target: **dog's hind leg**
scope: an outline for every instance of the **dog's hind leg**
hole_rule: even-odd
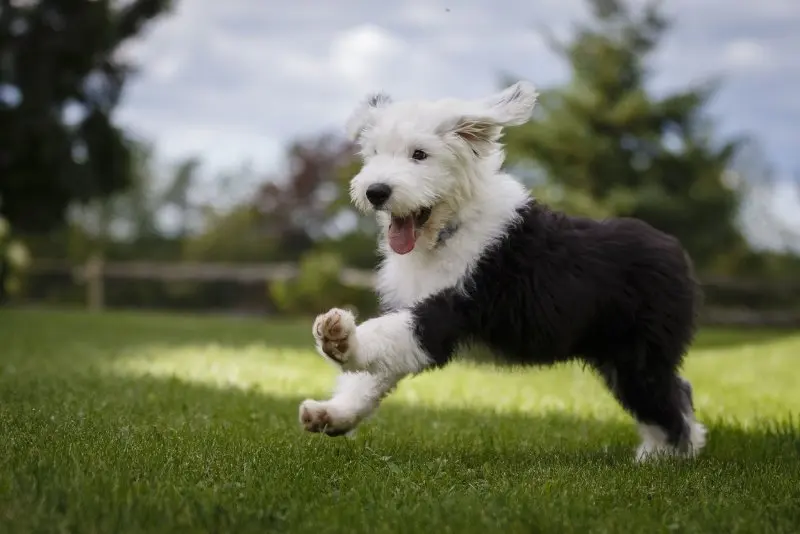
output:
[[[650,363],[640,360],[627,360],[624,364],[607,362],[597,367],[606,383],[625,410],[632,414],[637,421],[642,441],[636,452],[636,461],[643,461],[660,455],[695,456],[705,444],[706,431],[703,425],[695,420],[691,384],[661,362]]]

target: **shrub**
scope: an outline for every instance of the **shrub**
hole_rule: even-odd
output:
[[[268,285],[272,298],[280,312],[295,315],[316,315],[334,307],[350,309],[364,317],[372,315],[377,311],[377,299],[372,290],[344,285],[339,279],[344,266],[341,257],[331,252],[310,251],[300,259],[298,277],[288,281],[277,281]]]
[[[13,295],[21,292],[23,274],[30,263],[30,255],[28,250],[22,242],[13,238],[9,223],[4,218],[0,217],[0,285],[0,296],[5,295]]]

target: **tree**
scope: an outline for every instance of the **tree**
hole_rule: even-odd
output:
[[[125,189],[79,205],[73,205],[69,211],[69,219],[74,228],[93,242],[96,252],[110,242],[125,243],[135,243],[145,246],[167,239],[181,240],[186,239],[198,208],[190,201],[188,193],[195,181],[200,164],[197,158],[191,157],[178,161],[171,174],[161,175],[156,167],[153,147],[150,143],[138,142],[130,145],[130,167],[129,186]],[[176,232],[167,232],[158,221],[166,208],[176,208]]]
[[[652,2],[636,14],[620,0],[589,0],[594,22],[578,27],[575,37],[566,44],[550,39],[555,51],[571,66],[571,78],[566,85],[542,91],[537,120],[508,132],[507,144],[510,161],[532,165],[547,199],[570,211],[599,216],[612,215],[638,217],[680,238],[700,267],[711,267],[718,255],[741,245],[742,238],[736,224],[739,194],[724,183],[723,175],[738,147],[738,140],[717,142],[703,109],[716,90],[716,84],[707,83],[657,99],[645,89],[649,73],[646,63],[669,24]]]
[[[248,200],[229,209],[207,214],[204,231],[186,241],[185,257],[198,261],[255,261],[298,262],[309,252],[334,254],[347,266],[371,269],[378,260],[375,244],[375,224],[372,218],[359,216],[350,202],[349,183],[360,167],[353,144],[334,134],[323,133],[291,142],[286,153],[287,168],[285,174],[267,177]]]
[[[168,188],[164,193],[162,199],[163,206],[171,206],[175,207],[179,214],[179,218],[178,239],[185,239],[188,237],[195,208],[189,198],[189,193],[197,178],[197,173],[200,169],[201,163],[198,158],[188,158],[180,163],[175,170],[172,180]]]
[[[9,225],[6,220],[0,217],[0,304],[2,304],[7,300],[8,296],[17,292],[20,287],[20,279],[30,260],[28,249],[19,241],[14,238]]]
[[[316,242],[337,237],[347,232],[347,218],[355,225],[357,218],[347,216],[352,214],[347,189],[348,172],[352,167],[355,151],[352,144],[335,135],[322,134],[311,138],[298,140],[290,145],[287,155],[289,169],[285,179],[269,179],[257,192],[255,205],[262,215],[262,230],[265,235],[278,239],[287,258],[297,259]],[[345,220],[345,228],[341,227],[341,220]]]
[[[137,35],[146,24],[168,9],[170,0],[32,0],[24,2],[0,0],[0,125],[0,211],[19,232],[46,232],[64,224],[68,207],[75,202],[81,203],[108,196],[127,187],[131,180],[130,141],[114,123],[111,117],[133,68],[115,54],[120,46]]]

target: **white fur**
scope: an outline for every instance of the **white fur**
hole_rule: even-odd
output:
[[[323,346],[331,327],[337,326],[342,332],[336,337],[347,341],[348,347],[346,351],[338,355],[339,361],[332,360],[346,371],[362,371],[403,376],[421,371],[431,363],[427,355],[417,344],[413,334],[411,314],[408,310],[401,310],[370,319],[356,326],[355,318],[350,311],[334,308],[316,318],[313,331],[317,349],[322,356],[331,359],[324,351]]]
[[[350,430],[374,411],[384,396],[390,392],[401,379],[408,375],[418,373],[430,365],[430,360],[426,353],[420,349],[414,338],[410,311],[406,310],[391,313],[368,320],[357,326],[353,315],[347,310],[333,309],[317,318],[313,330],[317,348],[320,354],[340,366],[344,372],[340,377],[338,385],[332,399],[324,402],[306,400],[300,407],[301,420],[308,429],[318,427],[320,419],[325,418],[328,428]],[[335,328],[335,340],[346,341],[348,350],[336,353],[336,361],[324,351],[326,336]]]
[[[365,165],[351,183],[352,202],[363,211],[372,211],[365,195],[367,188],[374,183],[386,183],[393,191],[386,210],[376,214],[382,229],[379,246],[384,259],[378,273],[377,292],[390,308],[402,308],[444,288],[457,286],[467,276],[482,252],[501,236],[517,211],[529,198],[528,192],[515,178],[501,171],[504,155],[499,139],[502,126],[524,123],[529,119],[537,97],[537,91],[527,82],[520,82],[490,97],[472,101],[449,99],[435,101],[391,103],[385,96],[374,106],[363,104],[348,122],[360,143]],[[405,255],[394,254],[388,247],[386,236],[390,219],[388,211],[396,215],[406,215],[425,206],[434,206],[430,232],[422,235],[413,251]],[[459,224],[459,231],[441,247],[434,248],[438,232],[447,223]],[[424,150],[429,156],[425,161],[413,161],[410,156],[416,148]]]
[[[527,82],[521,82],[484,99],[393,102],[387,95],[374,95],[359,105],[345,126],[349,137],[358,142],[364,165],[350,183],[351,202],[363,212],[374,212],[365,192],[373,183],[391,186],[391,196],[375,215],[382,229],[378,246],[383,258],[377,276],[377,292],[388,309],[397,310],[358,324],[350,312],[334,308],[316,318],[313,331],[319,353],[343,369],[331,399],[323,401],[307,400],[300,405],[300,419],[306,429],[315,432],[348,433],[371,414],[404,377],[420,372],[433,363],[415,339],[409,307],[444,288],[460,288],[486,250],[501,237],[517,215],[517,210],[530,200],[527,190],[515,179],[501,170],[504,154],[500,139],[503,127],[528,122],[538,95],[535,89]],[[661,427],[639,424],[642,441],[634,456],[638,462],[665,455],[696,455],[705,443],[706,429],[689,414],[685,416],[691,432],[685,452],[670,446]],[[388,232],[391,216],[409,216],[424,208],[430,209],[430,217],[422,227],[411,252],[397,255],[388,245]],[[444,242],[437,240],[442,231],[457,228]],[[428,155],[422,160],[411,157],[419,149]]]
[[[394,192],[386,207],[394,214],[405,215],[421,207],[445,201],[457,215],[462,202],[480,200],[474,187],[491,185],[502,162],[502,147],[497,143],[502,126],[522,124],[530,118],[537,96],[535,89],[529,84],[521,82],[489,98],[475,101],[448,99],[433,101],[412,101],[392,103],[386,97],[377,100],[374,105],[362,104],[348,122],[348,128],[359,143],[364,164],[361,170],[351,182],[351,199],[363,212],[371,211],[365,193],[368,186],[375,183],[384,183],[393,187]],[[421,149],[430,155],[425,161],[415,161],[410,157],[416,149]],[[486,156],[485,161],[475,161],[473,149]]]
[[[460,288],[483,253],[499,239],[516,216],[517,209],[529,201],[528,191],[515,179],[501,170],[504,154],[500,139],[503,127],[525,123],[530,119],[538,94],[527,82],[521,82],[483,99],[394,102],[385,94],[371,96],[358,106],[345,126],[349,137],[358,142],[364,165],[350,183],[351,202],[364,213],[374,211],[365,194],[371,184],[385,184],[391,187],[391,197],[375,215],[382,229],[378,245],[383,257],[377,276],[377,292],[385,305],[394,311],[358,324],[351,313],[337,308],[319,316],[312,327],[319,353],[343,369],[332,397],[327,401],[305,400],[300,407],[300,419],[307,430],[316,431],[349,432],[375,411],[382,400],[404,377],[420,372],[431,364],[429,356],[419,347],[415,339],[409,306],[445,288]],[[400,256],[388,246],[387,233],[392,216],[408,216],[424,208],[432,210],[411,252]],[[663,429],[641,423],[642,441],[636,452],[636,461],[679,452],[668,444]],[[686,416],[691,430],[687,455],[694,456],[705,443],[705,429],[691,414]],[[444,243],[437,240],[442,229],[458,227]],[[422,160],[411,158],[415,150],[422,150],[429,156]]]
[[[383,302],[397,311],[366,321],[357,326],[351,313],[334,309],[316,319],[313,329],[319,353],[338,364],[345,371],[332,398],[324,402],[308,400],[301,405],[301,419],[307,429],[319,431],[320,421],[337,430],[352,428],[376,409],[383,397],[406,375],[418,373],[432,363],[415,341],[408,306],[442,289],[461,285],[483,252],[501,237],[516,215],[516,210],[530,200],[527,191],[516,179],[501,171],[504,155],[499,139],[504,126],[521,124],[529,120],[538,95],[531,84],[523,81],[483,99],[393,102],[386,94],[370,97],[355,110],[346,127],[349,136],[360,144],[364,165],[349,187],[353,204],[365,213],[373,211],[365,192],[371,184],[384,183],[393,189],[384,211],[375,213],[382,229],[379,245],[383,258],[378,274],[377,290]],[[386,244],[390,215],[405,216],[427,207],[431,209],[431,216],[411,253],[396,255]],[[445,242],[437,246],[438,233],[448,225],[458,225],[458,230]],[[345,339],[347,350],[342,353],[333,348],[331,356],[324,352],[324,344]],[[411,157],[415,150],[424,150],[429,157],[419,162]]]
[[[639,424],[639,430],[642,441],[636,450],[635,459],[637,463],[670,456],[682,456],[695,457],[705,445],[707,432],[705,426],[695,420],[693,414],[685,415],[690,431],[688,449],[684,454],[668,443],[666,433],[659,426],[644,424]]]
[[[350,432],[361,422],[370,416],[378,406],[380,402],[396,385],[396,381],[390,376],[366,372],[345,372],[338,377],[337,384],[331,399],[326,401],[319,401],[308,399],[302,402],[300,406],[300,419],[306,429],[315,431],[328,430]]]
[[[672,449],[667,443],[667,437],[665,432],[658,426],[645,424],[639,424],[639,432],[642,440],[636,451],[635,458],[637,462],[641,462],[661,456],[672,455],[673,453]]]
[[[469,274],[484,250],[501,237],[516,215],[516,209],[528,201],[528,195],[522,184],[505,174],[499,173],[494,175],[494,183],[480,184],[487,189],[478,194],[478,200],[463,203],[458,213],[460,227],[457,232],[439,247],[432,250],[421,246],[405,256],[391,253],[385,239],[381,239],[379,246],[384,257],[377,274],[377,290],[383,303],[394,309],[406,307],[447,287],[458,287]]]

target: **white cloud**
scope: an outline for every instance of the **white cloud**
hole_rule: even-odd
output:
[[[186,145],[207,146],[186,141],[197,138],[196,129],[215,128],[221,137],[245,131],[272,138],[280,146],[293,137],[327,128],[340,128],[348,113],[366,92],[381,89],[403,97],[458,95],[477,96],[496,87],[498,69],[532,71],[526,64],[520,68],[519,57],[529,53],[537,72],[545,81],[554,79],[555,62],[547,57],[540,39],[515,17],[499,18],[501,25],[494,30],[479,5],[466,2],[453,7],[421,2],[387,2],[378,10],[367,2],[345,1],[333,6],[315,6],[314,10],[293,9],[237,0],[224,4],[182,0],[176,13],[160,22],[125,52],[142,64],[141,76],[132,82],[119,119],[142,135],[153,139],[169,154],[179,153]],[[243,158],[258,144],[244,141],[239,134],[240,151],[211,147],[206,154],[213,168]]]
[[[549,50],[535,28],[543,27],[563,37],[575,19],[586,15],[584,0],[544,0],[535,3],[499,0],[489,3],[476,0],[386,0],[379,5],[367,0],[342,0],[328,3],[300,0],[287,4],[246,0],[180,0],[175,14],[158,22],[124,52],[141,64],[141,75],[131,83],[119,116],[121,122],[156,143],[164,157],[199,154],[212,172],[250,160],[267,172],[279,166],[282,148],[293,138],[325,129],[339,129],[355,104],[369,91],[384,90],[397,97],[479,96],[495,89],[501,73],[511,73],[544,86],[564,80],[565,67]],[[675,21],[655,59],[657,70],[652,86],[661,91],[722,74],[724,86],[711,108],[725,134],[752,133],[761,139],[770,158],[784,175],[799,168],[800,112],[796,97],[800,92],[800,32],[800,4],[795,0],[762,0],[752,3],[723,0],[673,0],[665,5]]]
[[[332,72],[355,84],[360,89],[374,82],[383,65],[390,65],[405,49],[405,45],[398,39],[380,27],[369,24],[354,27],[341,33],[333,39],[330,56]]]
[[[789,180],[779,180],[770,184],[758,184],[752,191],[747,203],[743,208],[743,229],[745,233],[753,242],[766,249],[784,251],[788,249],[798,250],[800,246],[800,184]]]
[[[764,44],[752,39],[737,39],[725,45],[723,56],[726,64],[731,68],[737,71],[748,71],[769,68],[772,55],[769,49]]]

